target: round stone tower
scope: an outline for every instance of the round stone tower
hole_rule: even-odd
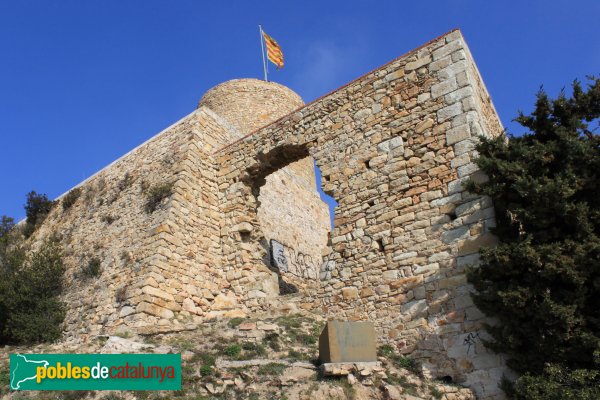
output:
[[[242,133],[248,134],[286,115],[305,104],[300,96],[290,89],[277,83],[249,78],[232,80],[219,84],[206,92],[198,104],[198,108],[204,106],[209,108],[236,128]]]

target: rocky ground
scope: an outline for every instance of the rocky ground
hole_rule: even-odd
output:
[[[125,331],[118,336],[100,336],[85,344],[73,344],[61,343],[24,348],[4,347],[0,353],[0,394],[3,399],[124,399],[254,399],[301,400],[324,399],[404,399],[409,400],[428,399],[459,400],[476,399],[471,391],[462,387],[424,378],[417,363],[396,353],[392,347],[383,345],[378,349],[381,366],[356,367],[347,375],[335,377],[322,376],[318,367],[318,336],[326,322],[313,315],[294,314],[285,316],[254,319],[239,318],[215,320],[184,331],[142,336],[134,336]],[[8,355],[15,352],[32,353],[182,353],[182,390],[177,392],[138,391],[122,392],[99,391],[95,392],[8,392]]]

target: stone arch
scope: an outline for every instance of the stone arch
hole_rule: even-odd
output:
[[[310,156],[309,148],[311,148],[309,143],[302,144],[285,144],[275,147],[266,153],[261,153],[257,154],[255,163],[247,168],[241,180],[248,185],[253,195],[258,199],[260,189],[266,182],[266,177],[272,173],[283,168],[292,163]]]

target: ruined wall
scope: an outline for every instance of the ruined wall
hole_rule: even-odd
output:
[[[65,322],[66,338],[70,340],[86,340],[93,335],[131,330],[143,333],[183,329],[190,323],[199,323],[205,318],[246,315],[246,305],[231,294],[235,289],[229,282],[237,279],[254,288],[256,296],[279,296],[278,276],[266,264],[260,273],[249,269],[225,272],[222,267],[221,231],[242,235],[247,225],[224,226],[219,205],[218,168],[212,155],[215,150],[243,137],[242,122],[236,126],[210,108],[222,103],[229,108],[216,110],[231,119],[235,113],[228,111],[244,104],[242,110],[257,121],[246,124],[248,129],[257,124],[272,121],[302,104],[301,99],[291,91],[276,84],[251,80],[236,80],[229,85],[220,85],[207,93],[208,100],[192,113],[79,185],[82,194],[72,207],[64,211],[59,202],[31,240],[35,244],[52,234],[61,236],[66,255],[68,289],[64,297],[68,310]],[[298,208],[305,214],[327,214],[327,207],[318,197],[314,183],[313,160],[307,159],[272,175],[271,182],[264,184],[266,232],[279,214],[299,215]],[[170,192],[153,211],[146,210],[147,201],[154,188],[167,184],[171,187]],[[100,274],[85,277],[84,270],[92,259],[100,260]],[[304,236],[312,240],[311,232],[298,229],[294,246],[304,242]],[[275,193],[283,193],[297,199],[306,199],[306,204],[296,201],[281,202]],[[293,183],[290,191],[280,176]],[[256,88],[257,97],[251,102],[251,91]],[[238,99],[237,91],[246,88]],[[325,215],[324,227],[329,223]]]
[[[395,344],[399,350],[419,359],[433,375],[451,377],[474,388],[482,398],[502,397],[497,385],[503,370],[502,359],[486,351],[481,344],[483,315],[471,303],[464,267],[477,262],[479,245],[493,244],[494,238],[487,231],[495,223],[490,200],[467,193],[462,186],[463,181],[479,171],[472,160],[476,133],[499,135],[499,124],[493,124],[493,108],[477,74],[460,32],[455,31],[388,64],[244,139],[216,153],[220,168],[219,187],[236,186],[236,191],[245,201],[223,197],[222,204],[225,225],[235,225],[241,214],[249,224],[258,225],[256,188],[274,168],[281,168],[310,154],[321,168],[324,188],[339,202],[331,242],[331,252],[323,260],[320,277],[323,283],[318,291],[299,300],[300,307],[322,311],[332,317],[376,321],[380,338]],[[258,244],[265,238],[255,229],[247,246],[240,250],[236,237],[223,232],[222,239],[225,261],[222,267],[227,271],[260,266],[265,252]],[[259,299],[248,306],[254,311],[274,306],[273,299]],[[248,292],[243,283],[233,280],[237,296],[244,299]],[[242,266],[234,254],[246,259]]]

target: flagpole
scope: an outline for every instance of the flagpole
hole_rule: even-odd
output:
[[[260,39],[261,44],[261,48],[263,64],[264,76],[264,80],[268,82],[267,71],[267,69],[265,57],[263,39],[264,39],[263,34],[262,27],[263,26],[259,25]]]

